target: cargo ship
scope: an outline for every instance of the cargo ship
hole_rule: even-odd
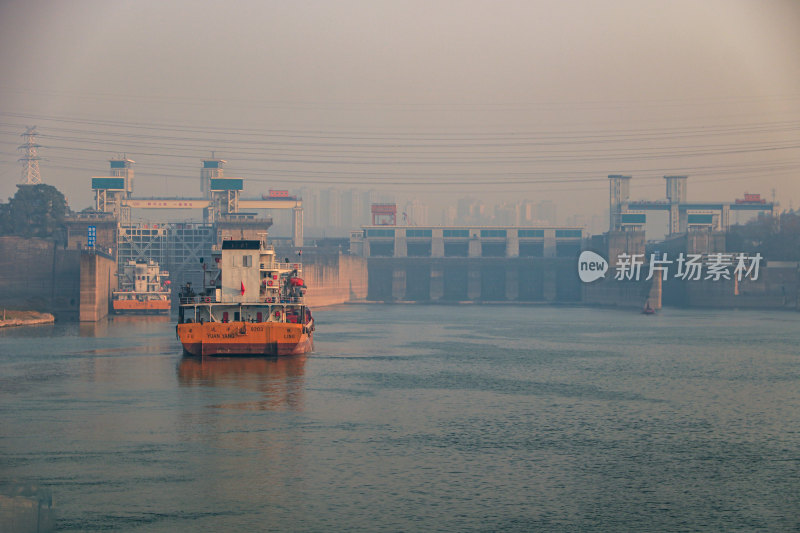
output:
[[[263,240],[224,240],[219,251],[212,252],[213,264],[205,269],[208,277],[200,294],[196,294],[189,283],[181,290],[178,323],[176,329],[185,354],[196,356],[279,356],[304,354],[313,350],[314,323],[310,309],[304,304],[305,286],[302,276],[302,265],[298,262],[280,261],[276,258],[274,249]]]
[[[112,310],[118,314],[169,314],[171,307],[171,298],[170,281],[166,279],[169,275],[167,271],[161,270],[158,263],[152,260],[146,260],[129,261],[123,268],[119,276],[119,290],[112,292]]]

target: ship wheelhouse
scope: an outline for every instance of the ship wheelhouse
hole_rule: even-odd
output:
[[[221,250],[213,252],[213,269],[206,269],[206,280],[201,294],[196,294],[188,284],[180,294],[179,323],[217,322],[221,323],[236,322],[258,323],[271,322],[308,324],[312,315],[303,302],[305,286],[301,276],[302,266],[299,262],[277,261],[273,248],[258,240],[227,240],[222,242]]]

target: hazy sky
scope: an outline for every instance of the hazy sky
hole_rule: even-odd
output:
[[[562,216],[573,210],[598,214],[608,207],[608,173],[633,174],[632,198],[663,198],[663,174],[688,174],[690,200],[732,200],[747,191],[771,196],[773,188],[784,207],[800,207],[800,2],[794,1],[435,1],[226,1],[2,0],[0,8],[0,198],[11,197],[20,178],[20,135],[27,124],[39,126],[43,179],[65,192],[73,209],[91,205],[90,176],[107,174],[108,158],[122,152],[136,161],[136,196],[199,196],[199,161],[213,150],[228,161],[227,175],[247,177],[248,196],[273,188],[336,185],[390,190],[438,200],[463,196],[557,201]]]

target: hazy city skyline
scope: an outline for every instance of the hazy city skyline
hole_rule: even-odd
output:
[[[631,198],[664,198],[664,174],[689,174],[689,199],[731,201],[747,191],[778,198],[782,209],[800,206],[800,34],[800,4],[789,1],[634,2],[357,2],[108,2],[81,0],[67,3],[9,1],[0,7],[0,198],[12,196],[20,179],[19,146],[25,126],[39,126],[42,179],[62,190],[75,210],[93,205],[89,178],[107,174],[108,159],[122,152],[136,161],[135,196],[199,196],[199,160],[212,154],[227,160],[226,175],[246,177],[245,195],[256,197],[270,188],[371,189],[422,200],[433,210],[443,210],[467,195],[493,205],[521,200],[554,202],[561,218],[601,216],[608,207],[608,173],[632,174]]]

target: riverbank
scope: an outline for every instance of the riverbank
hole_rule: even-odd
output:
[[[25,311],[3,310],[0,316],[0,327],[29,326],[34,325],[49,324],[54,322],[54,316],[49,313],[42,313],[34,311]]]

